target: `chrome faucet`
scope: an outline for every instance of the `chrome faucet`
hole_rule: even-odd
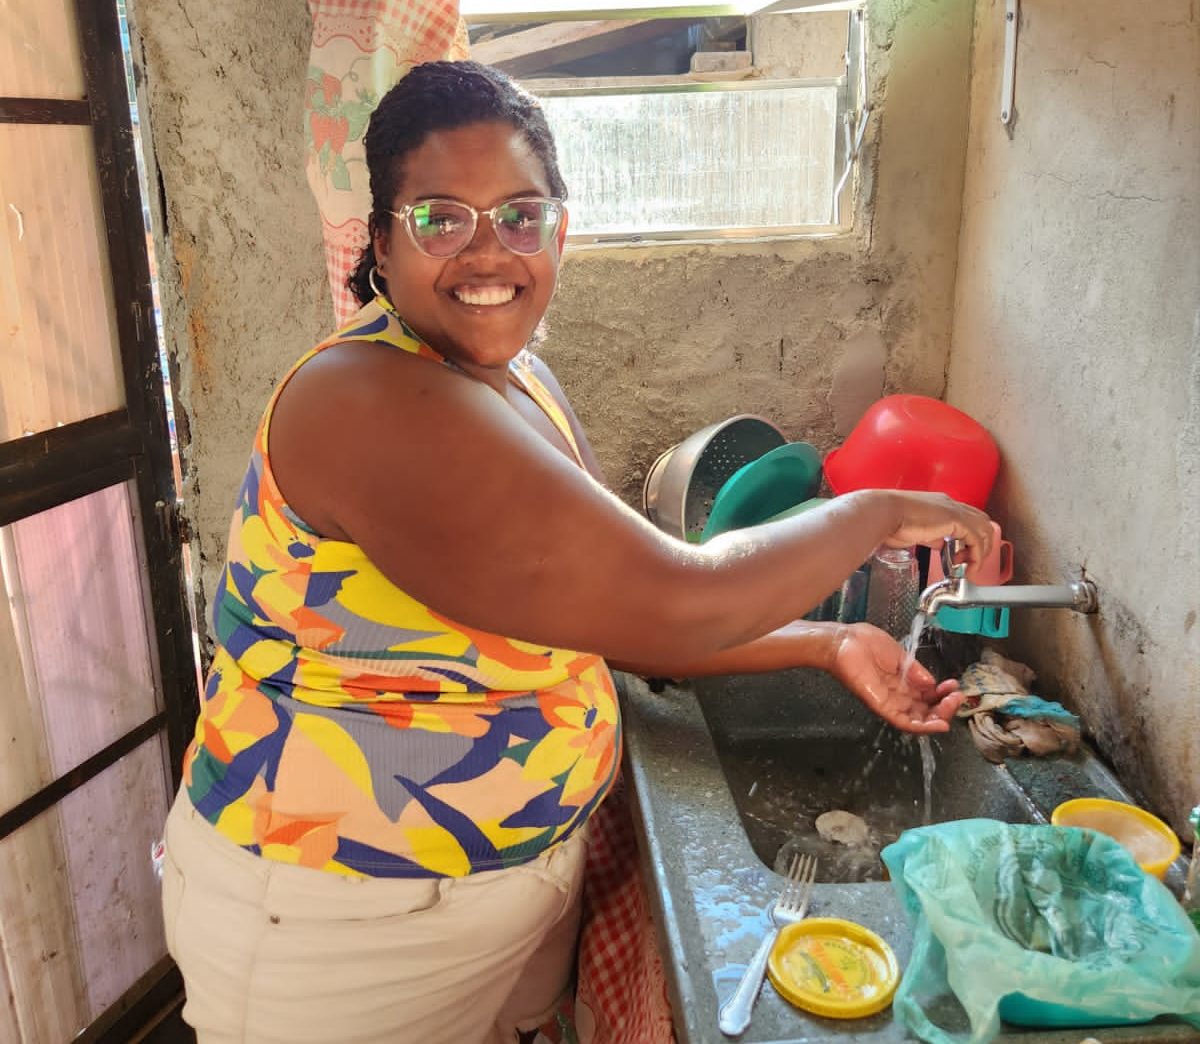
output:
[[[1094,582],[1086,578],[1060,585],[1024,585],[978,586],[965,579],[965,564],[955,562],[954,557],[961,549],[961,541],[947,537],[941,550],[944,578],[926,588],[919,598],[918,610],[931,617],[943,606],[962,608],[985,606],[1041,608],[1067,608],[1082,613],[1095,613],[1098,609],[1098,594]]]

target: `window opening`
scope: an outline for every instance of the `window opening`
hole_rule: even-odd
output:
[[[560,166],[571,193],[569,239],[577,244],[778,238],[832,234],[848,228],[854,164],[863,141],[867,114],[864,9],[854,4],[823,5],[820,10],[777,10],[757,4],[638,9],[636,5],[582,10],[550,2],[518,10],[500,0],[465,0],[461,7],[469,25],[472,57],[505,70],[541,98],[558,145]]]

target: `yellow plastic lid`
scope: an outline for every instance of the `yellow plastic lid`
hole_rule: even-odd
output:
[[[800,1008],[830,1018],[860,1018],[877,1013],[889,1005],[899,982],[899,966],[893,951],[884,939],[860,924],[837,918],[809,918],[782,929],[769,955],[768,974],[772,983],[784,998]]]

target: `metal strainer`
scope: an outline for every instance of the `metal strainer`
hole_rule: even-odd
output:
[[[744,414],[735,416],[700,429],[661,455],[648,470],[643,489],[643,509],[648,518],[659,528],[680,539],[698,544],[717,494],[728,479],[743,466],[787,442],[786,436],[770,422],[760,416]]]

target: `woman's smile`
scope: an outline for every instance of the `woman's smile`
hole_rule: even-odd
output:
[[[479,310],[481,315],[490,310],[510,304],[522,293],[522,288],[512,284],[485,284],[475,285],[468,284],[454,287],[450,293],[458,302]]]

